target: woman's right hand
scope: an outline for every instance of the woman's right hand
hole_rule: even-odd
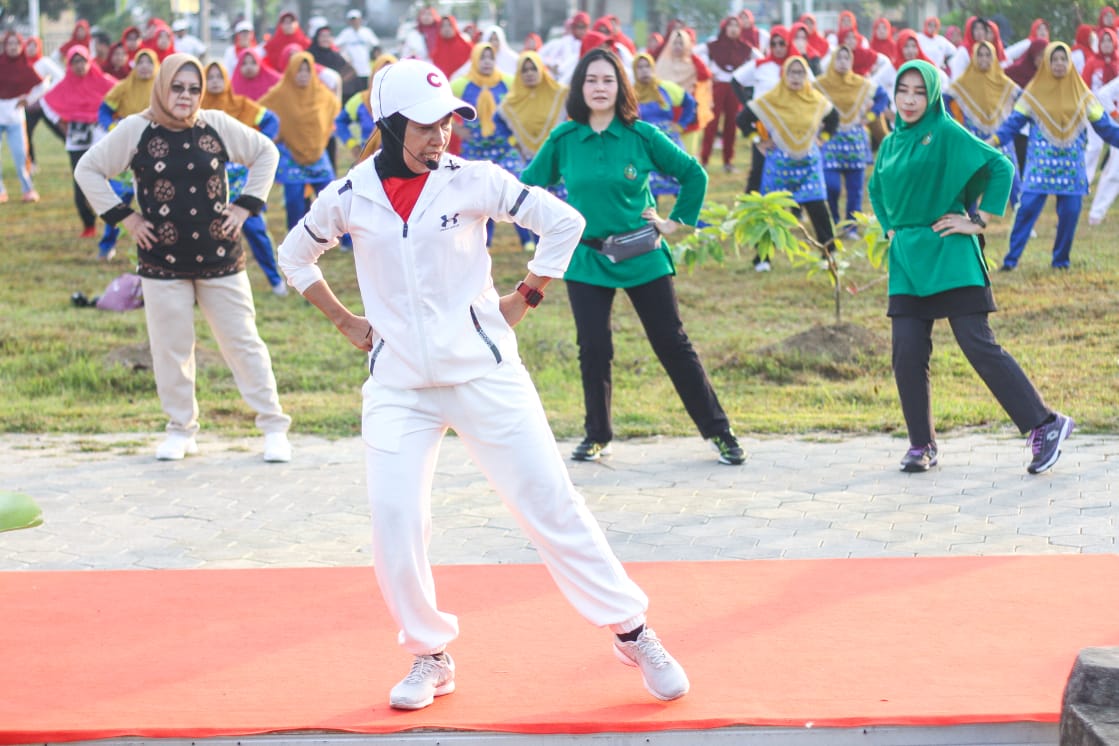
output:
[[[374,332],[372,326],[365,317],[355,315],[348,318],[336,327],[349,341],[352,345],[365,352],[372,351]]]
[[[152,248],[156,242],[156,237],[153,224],[142,217],[139,213],[133,212],[121,221],[124,226],[135,239],[139,247],[146,250]]]

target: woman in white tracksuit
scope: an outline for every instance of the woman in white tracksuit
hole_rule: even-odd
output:
[[[454,690],[454,663],[444,649],[458,634],[457,618],[436,607],[434,582],[427,554],[433,474],[442,437],[453,428],[535,545],[561,591],[586,620],[615,632],[614,651],[626,664],[639,667],[648,690],[659,699],[677,699],[689,690],[686,674],[645,624],[647,597],[626,574],[567,473],[534,386],[519,357],[513,326],[542,299],[544,285],[563,274],[583,231],[584,219],[572,208],[541,189],[528,188],[493,163],[467,161],[445,154],[454,113],[473,120],[476,110],[452,94],[446,77],[430,63],[410,59],[387,65],[376,74],[371,86],[371,109],[382,135],[383,148],[322,191],[279,248],[279,264],[291,284],[321,310],[353,345],[369,353],[370,376],[363,387],[362,425],[373,526],[373,558],[379,586],[404,648],[415,656],[411,671],[390,693],[390,705],[402,709],[419,709]],[[488,219],[518,223],[541,236],[524,281],[504,296],[493,285],[485,228]],[[350,233],[365,317],[353,314],[333,295],[316,262],[344,233]]]

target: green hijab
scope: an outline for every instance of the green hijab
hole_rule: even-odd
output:
[[[930,229],[932,224],[946,213],[961,213],[981,199],[984,212],[1003,215],[1009,196],[1014,168],[1000,151],[978,139],[948,115],[943,104],[939,73],[930,63],[913,59],[898,69],[898,82],[909,69],[921,74],[927,93],[928,108],[920,120],[908,125],[898,116],[895,130],[882,141],[868,187],[874,211],[884,231],[897,231],[890,250],[890,294],[930,295],[957,287],[988,284],[985,260],[974,236],[958,234],[942,237]]]

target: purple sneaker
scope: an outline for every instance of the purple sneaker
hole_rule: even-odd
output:
[[[938,451],[935,442],[924,446],[911,447],[901,461],[901,470],[907,472],[915,473],[928,471],[931,467],[937,465],[938,461]]]
[[[1030,432],[1027,441],[1032,450],[1033,458],[1026,470],[1032,474],[1039,474],[1051,468],[1056,462],[1060,455],[1060,447],[1063,442],[1073,431],[1075,424],[1071,418],[1056,412],[1053,420],[1038,426]]]

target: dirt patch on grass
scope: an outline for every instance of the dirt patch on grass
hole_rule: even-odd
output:
[[[868,357],[886,353],[889,347],[888,342],[867,328],[855,324],[843,323],[836,325],[818,325],[759,350],[760,354],[795,357],[807,360],[818,360],[836,363],[845,363]]]
[[[144,371],[152,369],[152,359],[151,352],[148,342],[118,347],[111,350],[105,356],[106,365],[122,365],[135,371]],[[199,369],[215,365],[224,365],[224,361],[218,352],[197,346],[195,351],[196,365]]]

